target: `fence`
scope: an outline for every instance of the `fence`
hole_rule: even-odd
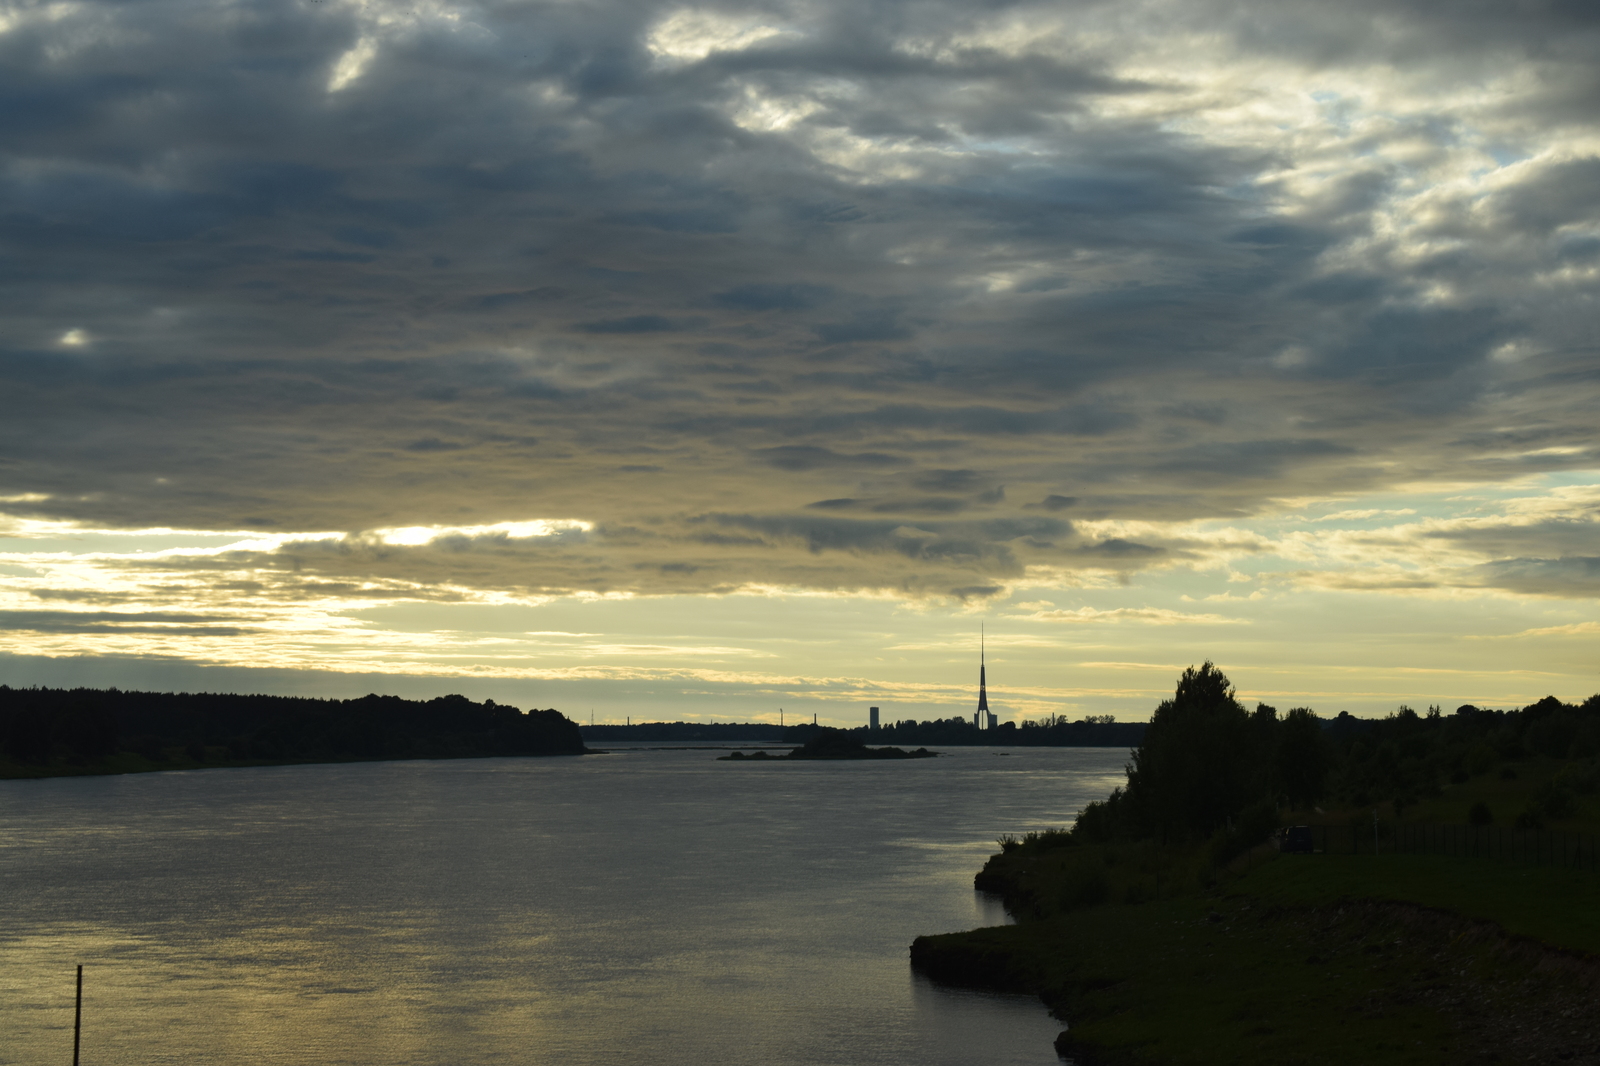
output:
[[[1593,834],[1530,829],[1390,823],[1376,827],[1370,823],[1354,822],[1344,825],[1310,825],[1312,851],[1323,853],[1365,854],[1382,853],[1434,854],[1517,862],[1600,871],[1600,838]]]

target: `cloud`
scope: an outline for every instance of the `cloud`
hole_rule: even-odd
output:
[[[880,467],[903,465],[905,461],[888,454],[870,452],[850,454],[840,453],[824,447],[811,445],[784,445],[756,450],[753,454],[761,461],[780,469],[799,471],[823,468]]]
[[[1027,584],[1089,584],[1256,560],[1270,586],[1594,598],[1594,507],[1554,480],[1503,506],[1508,487],[1600,470],[1593,298],[1600,244],[1594,23],[1571,4],[1526,8],[1245,3],[750,5],[313,4],[272,10],[272,33],[240,33],[236,12],[93,1],[9,10],[0,57],[0,530],[50,547],[6,552],[4,577],[58,595],[103,589],[135,608],[209,616],[236,585],[277,604],[508,598],[716,595],[754,588],[975,602]],[[151,550],[99,550],[115,530],[148,537],[180,531]],[[1417,507],[1449,488],[1494,502]],[[1291,529],[1279,521],[1291,500],[1318,501]],[[63,618],[60,625],[205,625]]]
[[[1083,624],[1094,624],[1130,622],[1139,624],[1164,626],[1185,624],[1216,625],[1249,624],[1246,619],[1234,618],[1213,614],[1196,614],[1161,608],[1119,608],[1107,610],[1085,607],[1074,610],[1056,609],[1034,611],[1026,615],[1014,616],[1020,620],[1054,623]]]
[[[240,619],[237,615],[207,615],[171,612],[140,612],[0,610],[0,628],[54,634],[66,633],[169,634],[181,633],[219,637],[237,637],[253,632],[251,628],[216,624]]]
[[[1562,625],[1532,628],[1508,635],[1502,639],[1511,639],[1531,637],[1542,638],[1557,636],[1588,636],[1600,634],[1600,622],[1590,621],[1589,622],[1571,623]]]

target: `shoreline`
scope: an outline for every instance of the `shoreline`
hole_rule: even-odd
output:
[[[217,769],[242,769],[287,766],[429,761],[448,761],[499,758],[552,758],[607,754],[603,749],[586,748],[582,751],[566,751],[535,753],[483,753],[479,754],[312,758],[277,760],[206,760],[182,763],[150,761],[134,753],[121,753],[95,765],[80,767],[54,765],[42,767],[20,767],[15,764],[0,765],[0,781],[52,780],[66,778],[120,776],[152,773],[177,772]]]

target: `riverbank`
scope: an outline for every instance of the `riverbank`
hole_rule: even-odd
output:
[[[1006,891],[1023,921],[1017,925],[920,938],[912,946],[913,965],[946,984],[1037,994],[1069,1025],[1059,1049],[1080,1064],[1200,1064],[1287,1063],[1439,1064],[1499,1060],[1600,1063],[1600,1029],[1592,1006],[1600,978],[1600,877],[1588,872],[1428,855],[1279,855],[1266,847],[1238,857],[1204,890],[1186,886],[1180,875],[1197,857],[1153,848],[1101,846],[1049,853],[986,867],[989,888]],[[1158,895],[1151,872],[1169,870],[1165,895]]]
[[[758,750],[748,757],[738,750],[718,761],[732,760],[772,762],[794,760],[894,760],[936,758],[938,753],[921,748],[909,752],[895,747],[868,748],[858,732],[821,728],[801,746],[782,756],[771,756],[764,750]]]
[[[110,690],[13,689],[0,684],[0,779],[117,774],[223,767],[588,753],[577,725],[555,709],[529,710],[452,695],[424,701],[374,695],[346,701],[244,694],[163,693]]]

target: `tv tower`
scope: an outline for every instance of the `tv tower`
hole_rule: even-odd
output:
[[[977,707],[974,717],[975,727],[979,729],[993,728],[994,717],[989,711],[986,692],[986,668],[985,637],[983,625],[980,623],[980,687]]]

